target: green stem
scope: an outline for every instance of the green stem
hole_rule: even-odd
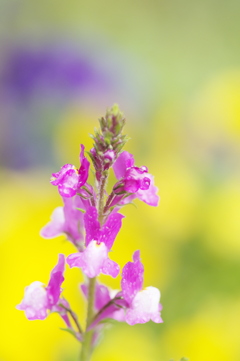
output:
[[[99,193],[98,211],[98,219],[101,226],[104,222],[104,196],[105,188],[108,176],[108,173],[104,175],[103,174],[100,180],[99,189]]]
[[[82,345],[81,353],[80,357],[80,361],[88,361],[90,360],[91,352],[91,345],[93,333],[93,330],[87,331],[88,328],[93,318],[94,310],[94,301],[95,289],[96,277],[94,278],[89,278],[88,291],[88,307],[87,312],[86,329],[83,340]]]
[[[90,361],[91,354],[92,350],[92,344],[93,330],[88,331],[88,327],[89,327],[93,319],[94,315],[94,305],[96,278],[89,278],[88,291],[88,306],[87,311],[86,330],[83,337],[82,347],[80,357],[80,361]],[[98,203],[98,219],[101,226],[104,222],[104,195],[108,174],[102,174],[99,184]]]

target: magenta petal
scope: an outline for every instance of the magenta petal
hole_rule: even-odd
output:
[[[100,242],[104,242],[108,249],[110,250],[119,231],[121,227],[123,215],[116,213],[110,214],[107,220],[100,230],[100,224],[98,220],[98,215],[97,211],[95,207],[89,207],[84,215],[84,221],[86,233],[86,246],[93,240],[98,240],[100,244]]]
[[[84,152],[85,148],[86,147],[82,144],[80,144],[80,157],[79,155],[80,165],[82,163],[85,158]]]
[[[65,164],[65,165],[61,167],[60,171],[56,173],[53,173],[51,178],[50,183],[55,186],[59,185],[62,181],[67,171],[75,169],[75,167],[71,164]]]
[[[64,270],[65,262],[65,258],[63,254],[59,254],[59,258],[58,263],[54,268],[51,273],[50,279],[48,285],[46,289],[47,290],[48,302],[48,308],[50,309],[55,305],[56,305],[59,299],[61,291],[61,285],[64,280],[63,274]]]
[[[66,258],[66,263],[71,267],[69,268],[77,267],[81,267],[84,261],[84,255],[83,253],[85,252],[76,252],[78,253],[74,253],[70,255]]]
[[[149,174],[147,174],[147,177],[149,177],[151,181],[150,187],[146,190],[139,189],[136,194],[139,199],[151,206],[158,206],[159,200],[160,199],[158,195],[157,196],[158,189],[154,184],[153,180],[153,176]]]
[[[75,169],[69,169],[64,175],[58,185],[58,190],[61,196],[64,197],[72,197],[76,194],[76,190],[78,186],[78,182],[79,178],[77,173]]]
[[[140,262],[140,250],[136,250],[138,251],[135,251],[133,255],[133,259],[134,263],[139,262]]]
[[[119,156],[113,165],[113,169],[116,177],[118,179],[125,177],[126,170],[134,165],[134,159],[133,155],[127,152],[128,151],[123,151]]]
[[[125,179],[124,182],[124,190],[129,193],[134,193],[138,191],[140,187],[140,182],[138,180],[134,179]]]
[[[91,206],[92,207],[89,207],[84,215],[84,221],[86,233],[86,246],[93,240],[98,240],[99,238],[100,222],[99,224],[98,218],[98,214],[96,208]]]
[[[63,197],[72,197],[76,195],[76,190],[65,186],[66,185],[61,185],[61,183],[58,187],[59,194]]]
[[[128,262],[123,268],[122,273],[122,277],[121,286],[124,299],[130,304],[133,299],[137,293],[137,292],[141,290],[143,285],[143,277],[144,269],[143,265],[140,261],[140,252],[136,251],[133,256],[133,258],[134,262]]]
[[[104,262],[102,268],[102,273],[107,275],[111,275],[114,278],[116,278],[118,275],[120,271],[120,269],[119,265],[115,262],[107,258]]]
[[[57,207],[53,212],[51,217],[51,221],[44,227],[42,229],[40,233],[42,237],[47,238],[53,238],[57,236],[62,234],[64,231],[64,225],[65,221],[64,216],[63,207]]]
[[[121,214],[117,213],[114,213],[110,214],[107,220],[101,229],[99,241],[104,242],[108,249],[109,250],[111,249],[115,239],[122,225],[122,218],[124,218],[125,217]]]
[[[76,208],[83,208],[81,201],[81,200],[78,199],[81,197],[75,196],[77,197],[67,198],[63,198],[64,204],[64,214],[65,218],[64,231],[70,240],[75,244],[79,241],[83,240],[83,233],[84,229],[83,222],[83,213]]]
[[[105,286],[101,284],[97,283],[96,288],[95,305],[96,310],[98,311],[105,305],[109,302],[111,298],[110,297],[109,289]]]
[[[160,292],[157,288],[153,287],[149,287],[137,293],[132,302],[130,307],[127,311],[126,316],[126,322],[131,325],[134,325],[138,323],[145,323],[151,320],[156,323],[160,323],[163,322],[159,311]]]
[[[95,241],[91,241],[83,252],[76,253],[71,255],[67,257],[67,263],[68,263],[70,267],[80,267],[85,274],[90,278],[91,278],[95,277],[101,273],[103,263],[107,257],[107,249],[104,243],[99,244]]]
[[[42,283],[38,281],[35,281],[27,287],[25,289],[24,299],[22,301],[16,308],[19,310],[21,310],[25,311],[26,317],[30,320],[35,320],[37,319],[42,320],[46,318],[47,316],[48,301],[47,296],[47,292]]]
[[[88,178],[89,169],[90,165],[90,163],[84,155],[84,145],[81,144],[80,159],[81,164],[80,168],[78,172],[79,176],[78,181],[78,188],[84,185],[86,182]]]
[[[144,177],[141,181],[140,189],[144,190],[148,190],[150,186],[151,182],[150,178],[148,177]]]
[[[108,262],[108,253],[106,245],[103,242],[99,244],[95,241],[91,241],[83,252],[76,253],[71,255],[67,257],[67,262],[70,267],[80,267],[85,274],[90,278],[98,276],[101,272],[107,274],[114,276],[120,271],[116,269],[118,265],[112,261]]]

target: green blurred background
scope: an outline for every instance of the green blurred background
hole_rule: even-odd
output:
[[[240,2],[236,0],[217,0],[108,1],[0,0],[0,177],[1,181],[0,280],[1,289],[0,306],[0,361],[77,361],[79,346],[72,336],[59,330],[64,325],[56,314],[43,321],[29,321],[14,307],[22,300],[24,287],[36,280],[47,283],[50,271],[56,263],[58,253],[70,254],[74,248],[61,237],[51,240],[41,239],[39,230],[48,222],[53,209],[62,204],[57,190],[49,184],[50,174],[66,163],[78,164],[79,143],[84,143],[89,150],[92,142],[88,136],[97,124],[97,120],[112,103],[118,103],[127,118],[126,131],[131,138],[125,149],[134,154],[137,166],[146,165],[155,178],[161,198],[159,208],[153,208],[136,201],[138,208],[126,207],[123,227],[115,243],[112,258],[122,266],[130,259],[134,250],[140,249],[145,268],[145,286],[151,285],[160,288],[164,323],[159,325],[151,323],[131,327],[121,323],[105,331],[105,337],[94,354],[93,361],[167,361],[185,356],[194,361],[213,361],[240,360],[240,218]],[[78,286],[83,279],[77,269],[67,269],[63,292],[83,320],[85,308]],[[119,281],[104,277],[103,281],[113,288],[119,288]]]

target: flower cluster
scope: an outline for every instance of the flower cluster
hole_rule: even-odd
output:
[[[17,308],[24,311],[28,320],[45,319],[49,312],[58,312],[65,322],[68,330],[83,344],[81,360],[88,360],[93,348],[105,322],[109,319],[126,322],[130,325],[147,322],[151,320],[156,323],[161,323],[160,291],[154,287],[143,288],[143,278],[144,268],[141,262],[139,249],[133,255],[133,262],[126,263],[121,272],[121,290],[114,291],[99,283],[96,279],[101,273],[116,278],[120,272],[120,267],[116,262],[109,257],[109,253],[112,249],[116,238],[121,228],[124,216],[119,212],[122,207],[137,198],[151,206],[158,206],[159,199],[153,179],[146,166],[137,167],[132,154],[121,150],[127,139],[121,132],[126,121],[116,105],[107,111],[106,116],[100,119],[100,130],[95,132],[93,148],[88,152],[94,168],[97,186],[95,188],[88,183],[88,179],[90,164],[84,153],[84,146],[81,144],[80,157],[80,166],[77,170],[72,164],[65,164],[59,172],[53,173],[50,181],[52,185],[57,186],[59,194],[62,198],[64,206],[56,208],[53,212],[50,222],[41,230],[41,235],[46,238],[53,238],[63,233],[76,248],[76,252],[65,257],[60,253],[58,263],[51,273],[50,280],[46,287],[40,282],[36,281],[26,288],[24,299]],[[68,302],[61,296],[62,290],[61,286],[64,279],[63,275],[65,263],[71,268],[76,267],[80,268],[86,277],[86,282],[81,285],[81,289],[88,303],[88,312],[85,331],[81,327],[76,315],[72,310]],[[112,166],[116,178],[116,182],[108,194],[106,188],[108,173]]]

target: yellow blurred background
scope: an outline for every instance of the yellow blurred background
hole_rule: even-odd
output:
[[[236,0],[222,1],[211,0],[113,1],[70,1],[2,0],[0,4],[0,196],[1,221],[0,236],[0,361],[78,361],[79,345],[70,335],[60,330],[64,325],[55,313],[44,321],[29,321],[15,307],[22,299],[25,286],[36,280],[46,283],[59,253],[69,254],[74,249],[63,237],[47,240],[40,238],[39,231],[49,220],[52,210],[62,203],[56,189],[49,184],[50,175],[66,163],[78,164],[79,144],[83,142],[88,150],[92,143],[88,136],[97,124],[97,120],[112,103],[118,103],[127,118],[126,132],[131,138],[125,149],[134,154],[137,166],[146,165],[154,176],[161,198],[159,208],[152,208],[136,200],[137,209],[129,206],[122,210],[126,217],[113,249],[112,258],[122,266],[130,260],[134,251],[139,248],[145,268],[145,286],[153,285],[161,290],[163,324],[150,323],[133,327],[120,323],[107,330],[93,357],[93,361],[161,361],[178,360],[184,355],[192,361],[213,361],[240,360],[240,114],[240,2]],[[77,269],[67,270],[64,285],[64,294],[83,321],[85,306],[78,287],[83,278]],[[121,281],[103,277],[102,281],[114,288],[119,288]]]

